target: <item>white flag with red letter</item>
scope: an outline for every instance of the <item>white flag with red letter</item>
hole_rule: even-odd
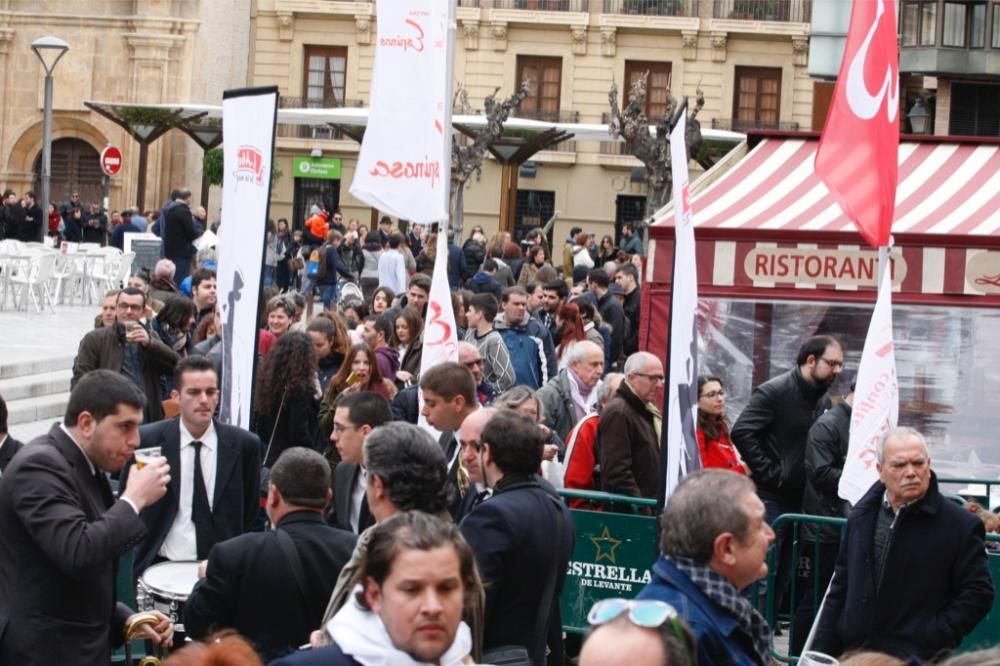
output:
[[[866,242],[875,247],[888,246],[894,212],[898,172],[899,121],[899,64],[894,0],[854,0],[849,30],[831,107],[815,158],[815,173],[825,183],[845,214],[855,225]]]
[[[442,363],[458,361],[458,336],[447,272],[448,250],[446,227],[442,224],[436,242],[436,254],[423,334],[423,350],[421,359],[420,376],[433,367]],[[441,433],[429,425],[422,413],[423,397],[421,392],[419,399],[421,411],[417,424],[437,436]]]
[[[450,121],[449,8],[449,0],[398,0],[377,3],[377,35],[369,117],[350,191],[355,197],[384,212],[419,223],[431,223],[448,218],[446,193],[450,187],[451,140],[447,126]]]
[[[696,320],[698,301],[693,214],[690,202],[688,159],[686,144],[687,109],[681,114],[670,136],[670,150],[672,163],[675,242],[671,302],[669,345],[667,352],[669,360],[666,393],[667,406],[663,414],[663,430],[661,438],[661,455],[665,469],[664,499],[668,498],[686,474],[700,468],[700,456],[696,441],[697,379],[698,374]]]
[[[870,323],[856,380],[850,427],[849,447],[838,489],[840,497],[854,504],[869,490],[878,477],[876,467],[876,446],[880,438],[897,425],[899,408],[899,394],[894,349],[891,306],[892,270],[886,259],[876,304]],[[888,254],[884,249],[881,254]]]

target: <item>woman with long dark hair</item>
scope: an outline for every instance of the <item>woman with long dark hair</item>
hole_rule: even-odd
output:
[[[373,391],[390,400],[396,395],[396,388],[393,383],[381,376],[374,353],[368,345],[361,343],[350,348],[338,372],[334,375],[324,393],[319,408],[319,431],[328,438],[333,428],[333,418],[337,403],[342,395],[365,391]],[[337,456],[336,449],[332,447],[327,457]],[[339,461],[338,456],[334,462]]]
[[[600,243],[597,249],[595,267],[601,268],[607,263],[616,259],[618,250],[615,246],[611,235],[604,235],[601,239]]]
[[[380,286],[373,291],[368,303],[370,312],[375,315],[380,315],[391,308],[396,295],[391,288],[384,286]]]
[[[350,347],[350,340],[343,319],[335,313],[323,313],[311,321],[308,325],[306,331],[310,338],[317,358],[319,382],[321,390],[325,391],[331,380],[341,368],[346,354]]]
[[[394,325],[395,337],[400,356],[400,367],[396,374],[396,386],[400,391],[407,386],[418,381],[422,356],[422,335],[424,324],[422,317],[415,308],[408,306],[400,311],[395,320]]]
[[[285,449],[294,446],[305,446],[323,452],[326,448],[317,428],[319,388],[317,377],[317,362],[312,342],[308,334],[292,331],[281,336],[259,367],[256,391],[256,432],[265,444],[266,450],[264,466],[269,468]]]
[[[739,454],[729,438],[729,425],[724,412],[725,406],[725,392],[722,380],[714,376],[698,376],[698,420],[696,434],[703,468],[723,468],[749,476],[749,469],[740,458]]]

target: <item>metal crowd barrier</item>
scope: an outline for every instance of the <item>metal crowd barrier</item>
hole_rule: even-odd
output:
[[[655,513],[657,502],[653,500],[598,492],[570,490],[561,490],[559,494],[568,499],[584,499],[598,506],[603,510],[570,509],[576,529],[576,540],[560,600],[563,628],[568,634],[583,634],[588,628],[586,617],[593,604],[604,598],[634,598],[650,579],[650,568],[658,556],[657,517]]]

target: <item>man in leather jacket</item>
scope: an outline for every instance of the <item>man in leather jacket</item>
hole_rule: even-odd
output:
[[[781,514],[801,511],[805,480],[804,457],[808,432],[814,421],[832,405],[827,393],[843,369],[844,353],[841,343],[831,336],[819,335],[810,338],[800,347],[794,368],[758,386],[731,430],[731,439],[748,465],[766,511],[766,519],[770,525]],[[778,590],[776,599],[780,602],[791,573],[791,539],[784,538],[788,529],[778,529],[775,537],[779,555],[776,570]]]

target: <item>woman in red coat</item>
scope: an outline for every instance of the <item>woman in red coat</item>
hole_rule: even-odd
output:
[[[712,376],[699,376],[698,381],[698,425],[696,434],[703,468],[723,468],[749,476],[749,469],[741,459],[735,447],[731,442],[728,435],[729,427],[724,413],[725,403],[725,393],[722,379]]]

